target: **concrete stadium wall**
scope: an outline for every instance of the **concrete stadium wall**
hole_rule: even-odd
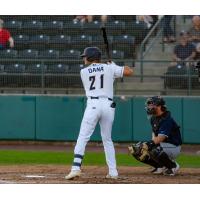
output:
[[[51,96],[23,96],[0,96],[0,140],[46,140],[55,141],[76,141],[78,134],[82,117],[83,115],[86,101],[85,97],[52,96]],[[149,140],[151,137],[151,128],[145,112],[144,105],[146,97],[129,97],[123,100],[118,97],[115,98],[117,105],[112,137],[115,142],[125,142]],[[165,97],[167,106],[181,127],[182,134],[184,143],[200,143],[200,128],[199,124],[200,102],[200,97]],[[99,125],[91,138],[92,141],[101,141]]]

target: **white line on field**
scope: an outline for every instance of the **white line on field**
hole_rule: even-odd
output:
[[[16,184],[18,182],[8,181],[4,180],[0,180],[0,184]]]

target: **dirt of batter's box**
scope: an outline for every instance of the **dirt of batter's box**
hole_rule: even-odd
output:
[[[64,178],[70,170],[70,166],[58,165],[20,165],[16,166],[0,166],[0,183],[5,184],[15,183],[20,184],[24,183],[31,184],[38,184],[36,183],[45,184],[85,184],[146,184],[179,184],[195,184],[200,183],[200,168],[181,168],[176,176],[152,175],[150,172],[150,168],[146,167],[120,167],[118,168],[120,176],[118,180],[107,180],[105,177],[107,173],[107,166],[98,167],[100,166],[84,166],[82,169],[82,176],[75,180],[65,180]]]

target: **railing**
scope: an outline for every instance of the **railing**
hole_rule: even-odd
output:
[[[170,65],[172,61],[166,60],[143,60],[144,70],[142,75],[139,73],[140,69],[136,68],[134,69],[135,73],[133,77],[123,80],[119,80],[117,85],[115,88],[117,94],[122,94],[128,91],[132,94],[136,93],[134,87],[144,95],[152,91],[152,95],[156,92],[165,95],[175,95],[179,92],[185,95],[189,95],[200,94],[200,86],[199,71],[195,69],[196,62],[191,61],[187,61],[185,66],[172,68]],[[64,60],[42,59],[44,60],[38,59],[31,60],[29,59],[16,59],[12,61],[15,63],[22,63],[25,65],[25,69],[21,72],[16,70],[6,71],[2,69],[0,72],[0,89],[2,93],[6,91],[13,91],[17,90],[22,92],[21,93],[40,93],[44,93],[53,91],[58,94],[63,92],[67,93],[80,94],[80,91],[84,92],[82,86],[79,73],[80,69],[77,69],[77,71],[52,71],[48,71],[45,67],[47,63],[51,63],[53,65],[60,62],[70,66],[76,61],[70,60],[62,59]],[[30,62],[41,63],[41,68],[37,71],[27,71],[26,68]],[[125,63],[131,67],[133,60],[131,59],[118,59],[114,60],[117,63]],[[119,85],[127,84],[128,79],[132,79],[129,81],[128,88],[120,89]],[[11,62],[11,60],[4,59],[0,59],[0,63]],[[134,60],[135,65],[141,63],[141,60]],[[141,78],[143,79],[143,83],[140,83]],[[81,63],[82,59],[77,62]]]
[[[145,59],[145,57],[150,51],[154,46],[156,42],[160,40],[159,38],[162,38],[163,40],[163,17],[159,19],[154,26],[149,32],[144,39],[141,44],[139,52],[140,52],[140,56],[139,57],[141,61],[140,64],[140,71],[141,77],[140,81],[143,82],[143,63]],[[173,17],[173,24],[174,34],[176,31],[176,17]],[[162,41],[160,46],[162,51],[164,51],[165,47],[164,43]],[[148,42],[148,48],[146,48],[147,44]],[[150,42],[150,38],[152,39]]]

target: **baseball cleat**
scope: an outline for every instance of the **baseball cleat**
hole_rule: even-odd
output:
[[[163,173],[166,168],[155,168],[150,172],[153,174],[158,174],[156,175],[160,174],[164,174]]]
[[[72,171],[66,176],[65,177],[66,180],[71,180],[77,177],[80,177],[81,175],[81,170],[74,170]]]
[[[178,163],[176,163],[176,167],[171,169],[166,169],[163,173],[164,175],[171,176],[175,176],[175,175],[179,169],[180,167]]]
[[[118,175],[114,176],[108,174],[107,176],[106,174],[106,179],[113,179],[117,180],[119,178]]]

